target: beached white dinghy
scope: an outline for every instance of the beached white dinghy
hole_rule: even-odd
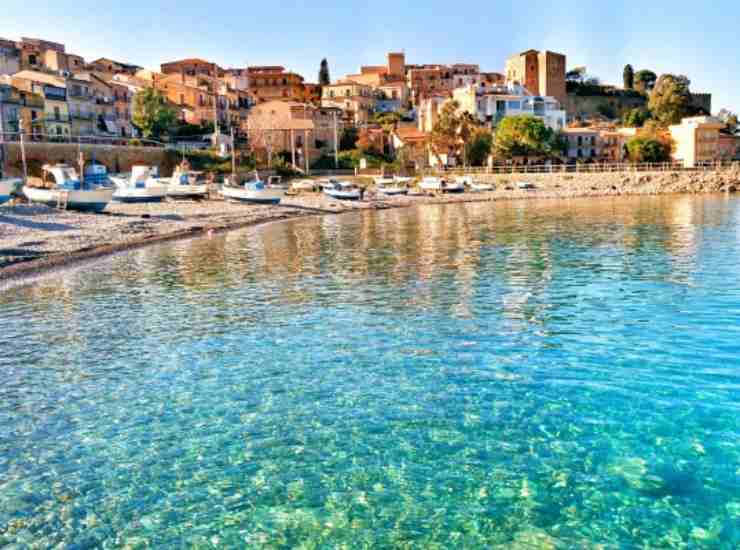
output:
[[[465,188],[464,185],[455,181],[448,181],[443,178],[427,176],[423,178],[419,185],[422,191],[426,193],[459,193],[464,192]]]
[[[256,174],[256,179],[251,181],[246,182],[243,186],[238,187],[226,185],[222,186],[221,193],[224,199],[251,203],[266,204],[279,204],[285,194],[285,190],[281,187],[274,187],[266,183],[259,178],[258,174]]]
[[[131,176],[110,176],[111,181],[116,185],[116,190],[112,198],[116,201],[127,203],[154,202],[162,201],[167,196],[168,186],[163,184],[157,179],[158,171],[157,167],[143,166],[133,166]]]
[[[376,177],[374,180],[377,192],[387,196],[404,195],[408,193],[408,190],[406,186],[396,181],[395,178],[386,178]]]
[[[203,178],[203,173],[178,167],[169,180],[165,179],[161,179],[155,180],[160,184],[167,184],[167,197],[175,199],[204,198],[208,195],[208,185]]]
[[[350,182],[331,179],[326,182],[322,183],[323,192],[327,195],[339,200],[359,200],[362,194],[359,188],[354,184]]]
[[[521,181],[516,184],[518,189],[523,190],[534,190],[536,187],[533,183],[524,181]]]
[[[468,175],[469,176],[460,176],[456,177],[455,181],[463,185],[473,192],[484,192],[493,191],[494,187],[493,185],[478,181],[475,180],[472,176]]]
[[[54,165],[46,165],[42,168],[45,182],[49,175],[54,179],[52,188],[38,188],[27,185],[23,187],[23,192],[30,201],[44,204],[48,206],[81,211],[99,212],[103,210],[111,200],[115,190],[113,186],[108,184],[106,178],[105,183],[81,181],[75,169],[65,164],[58,164]]]
[[[295,181],[291,182],[290,187],[291,192],[305,192],[303,191],[311,192],[315,192],[320,187],[315,180],[307,179],[302,179]]]
[[[10,200],[14,191],[22,186],[22,178],[9,178],[7,179],[0,179],[0,205]]]

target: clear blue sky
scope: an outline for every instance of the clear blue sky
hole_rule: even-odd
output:
[[[740,1],[720,0],[709,3],[681,0],[598,2],[563,0],[557,3],[535,0],[511,3],[476,0],[457,1],[391,2],[248,0],[128,0],[124,1],[0,0],[0,37],[15,39],[22,35],[64,42],[70,51],[90,59],[103,56],[156,69],[162,61],[198,56],[226,66],[281,64],[304,75],[308,81],[316,81],[320,59],[327,56],[333,80],[357,69],[361,64],[382,64],[387,51],[404,49],[409,63],[478,62],[483,70],[501,71],[507,55],[530,48],[547,49],[567,54],[569,67],[585,65],[590,73],[609,83],[621,83],[622,67],[628,62],[638,69],[685,74],[692,80],[692,91],[713,93],[713,111],[725,107],[740,111]]]

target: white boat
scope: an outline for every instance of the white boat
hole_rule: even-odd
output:
[[[422,191],[429,193],[431,192],[438,193],[442,192],[453,193],[460,193],[465,191],[464,185],[463,185],[455,181],[449,181],[443,178],[442,178],[428,176],[423,178],[419,185]]]
[[[158,171],[156,167],[144,166],[133,166],[130,176],[110,176],[111,181],[116,185],[116,190],[113,196],[114,201],[129,203],[140,202],[158,202],[163,200],[167,196],[168,186],[161,183],[161,180],[157,179]]]
[[[27,185],[23,187],[23,192],[30,201],[45,204],[52,207],[57,207],[81,211],[101,212],[111,200],[116,189],[111,185],[85,181],[81,182],[75,169],[65,164],[57,164],[55,165],[45,165],[42,169],[45,182],[48,175],[54,179],[52,188],[38,188]]]
[[[374,180],[377,192],[387,196],[405,195],[409,192],[405,185],[399,183],[393,178],[384,178],[376,177]]]
[[[486,192],[494,190],[494,186],[483,182],[477,181],[471,176],[456,176],[456,182],[460,183],[469,189],[474,192]]]
[[[225,185],[221,188],[221,192],[224,199],[253,203],[266,204],[279,204],[285,194],[285,190],[279,187],[273,187],[258,178],[254,180],[246,182],[243,186],[239,187]]]
[[[415,178],[409,177],[394,176],[393,178],[394,182],[398,185],[406,185],[410,184],[413,180]]]
[[[298,181],[291,182],[290,189],[295,192],[306,191],[316,191],[318,186],[315,180],[308,179],[296,180]]]
[[[169,180],[165,179],[157,179],[156,182],[167,185],[167,197],[176,199],[181,198],[205,198],[208,193],[208,184],[204,181],[202,172],[198,172],[178,167]]]
[[[533,183],[521,181],[516,183],[516,185],[518,189],[523,190],[532,190],[536,188],[536,187]]]
[[[331,179],[321,184],[324,193],[333,198],[340,200],[359,200],[362,194],[359,188],[354,184],[350,182]]]
[[[22,186],[22,178],[10,178],[0,180],[0,205],[10,200],[14,191]]]

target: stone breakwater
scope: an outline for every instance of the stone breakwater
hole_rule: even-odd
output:
[[[496,184],[496,190],[488,193],[469,193],[436,197],[413,196],[388,198],[380,197],[369,191],[362,202],[337,201],[320,194],[309,194],[298,197],[289,197],[279,206],[261,206],[229,203],[219,200],[128,205],[112,203],[104,214],[96,215],[57,210],[35,205],[0,206],[0,279],[36,273],[42,270],[152,243],[302,216],[338,214],[351,211],[406,207],[427,204],[532,199],[566,199],[580,197],[605,197],[625,195],[642,195],[733,192],[740,190],[740,169],[708,172],[482,175],[478,178]],[[523,181],[535,184],[535,190],[524,191],[517,188],[517,184]]]

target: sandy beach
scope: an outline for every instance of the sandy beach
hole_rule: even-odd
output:
[[[268,206],[226,202],[222,200],[182,201],[142,204],[111,203],[103,214],[88,214],[71,211],[60,211],[44,206],[30,204],[0,205],[0,279],[26,275],[50,268],[156,242],[303,216],[339,214],[356,210],[408,207],[423,204],[528,199],[563,199],[592,196],[643,195],[655,194],[733,192],[740,187],[740,171],[730,170],[721,172],[691,173],[630,174],[528,175],[526,179],[536,186],[534,190],[522,191],[511,176],[488,176],[483,178],[496,185],[495,191],[484,193],[467,193],[432,197],[420,196],[382,197],[370,191],[362,202],[339,201],[318,193],[286,197],[281,205]]]

